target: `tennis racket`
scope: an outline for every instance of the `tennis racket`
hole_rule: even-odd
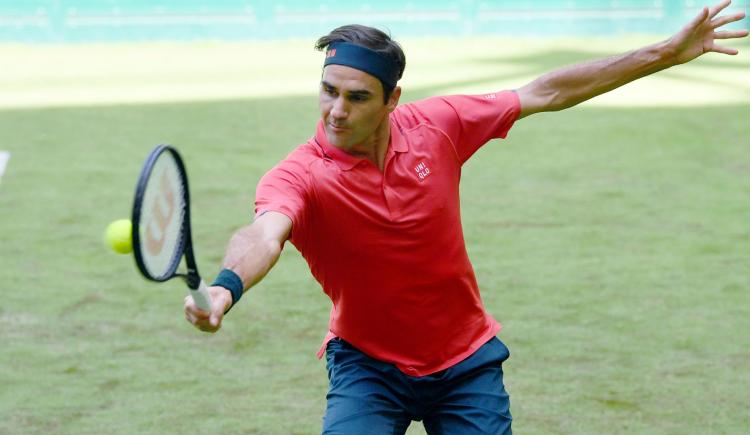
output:
[[[211,299],[206,286],[197,269],[193,250],[190,221],[189,193],[187,176],[183,162],[176,149],[168,145],[158,145],[148,156],[141,171],[136,188],[132,214],[132,243],[135,260],[138,268],[145,278],[154,281],[163,282],[178,276],[185,280],[198,307],[210,313]],[[184,255],[187,272],[183,273],[176,272]]]

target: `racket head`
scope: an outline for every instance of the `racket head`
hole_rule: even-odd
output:
[[[175,272],[189,243],[189,192],[184,164],[177,150],[168,145],[158,145],[148,156],[141,171],[136,188],[132,214],[132,241],[134,257],[139,271],[148,279],[161,282],[179,275]]]

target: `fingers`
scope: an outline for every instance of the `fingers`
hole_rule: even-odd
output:
[[[739,38],[748,36],[748,30],[739,30],[735,31],[720,31],[714,32],[714,39],[728,39]]]
[[[714,17],[724,9],[731,4],[731,0],[725,0],[718,4],[717,4],[710,8],[710,18]]]
[[[717,45],[714,45],[710,51],[729,55],[736,55],[740,52],[736,49],[730,48]]]
[[[687,27],[692,28],[697,28],[707,20],[710,18],[709,15],[709,9],[705,6],[694,19],[689,23]]]
[[[731,4],[731,0],[726,0],[713,7],[710,11],[710,17],[712,20],[710,24],[711,28],[716,29],[727,24],[743,20],[746,16],[744,12],[740,12],[712,19],[721,11]],[[724,31],[715,31],[713,34],[713,40],[721,40],[748,37],[748,30],[726,30]],[[740,52],[736,49],[714,44],[709,51],[723,54],[732,55],[736,55]]]
[[[711,27],[715,29],[717,28],[733,22],[739,21],[745,18],[745,12],[739,12],[734,14],[730,15],[723,16],[716,19],[711,22]]]
[[[221,325],[221,319],[216,315],[202,310],[197,307],[192,297],[190,296],[186,296],[184,302],[184,309],[185,319],[201,331],[214,333],[220,329]]]

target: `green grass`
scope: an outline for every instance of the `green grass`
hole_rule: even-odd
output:
[[[488,310],[505,325],[501,336],[513,353],[504,370],[518,434],[571,433],[740,434],[750,425],[746,408],[750,379],[746,364],[750,356],[750,205],[746,197],[750,189],[750,104],[697,99],[700,104],[660,105],[589,105],[559,113],[538,115],[517,123],[508,140],[491,142],[466,165],[462,185],[462,206],[466,239]],[[220,433],[305,434],[319,432],[327,384],[324,364],[313,356],[325,332],[329,303],[296,251],[288,244],[276,269],[232,311],[218,335],[196,332],[182,317],[183,283],[150,284],[138,276],[131,258],[107,252],[100,238],[108,222],[128,215],[136,177],[145,154],[158,142],[175,143],[183,153],[191,179],[194,233],[199,264],[209,279],[217,272],[230,233],[251,219],[254,186],[261,175],[296,145],[310,137],[317,114],[314,94],[256,97],[216,101],[44,108],[7,108],[0,112],[0,148],[13,154],[0,184],[0,278],[3,300],[0,310],[0,433]],[[468,77],[500,75],[509,64],[519,69],[513,81],[584,56],[572,45],[562,45],[559,58],[510,55],[491,60],[469,52],[472,61],[460,66],[422,54],[409,67],[426,78],[403,96],[407,101],[453,89],[443,71],[466,67]],[[715,58],[664,75],[692,89],[685,75],[714,70],[716,90],[732,86],[736,94],[748,92],[747,81],[730,82],[733,74],[748,68],[746,57],[736,58],[737,65]],[[494,90],[489,78],[481,85]]]

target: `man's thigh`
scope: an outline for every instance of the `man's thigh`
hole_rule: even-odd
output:
[[[355,434],[389,435],[404,434],[411,420],[406,410],[405,398],[400,381],[390,376],[395,367],[379,362],[368,357],[341,340],[335,339],[329,343],[326,355],[329,378],[329,391],[327,395],[327,407],[323,422],[323,434],[327,435],[340,434],[344,435]]]
[[[509,356],[505,344],[494,338],[470,358],[449,370],[452,379],[446,379],[449,385],[441,394],[439,400],[424,419],[424,427],[430,435],[455,434],[511,434],[511,417],[509,396],[504,387],[503,380],[502,362]],[[463,363],[465,367],[458,367]]]

